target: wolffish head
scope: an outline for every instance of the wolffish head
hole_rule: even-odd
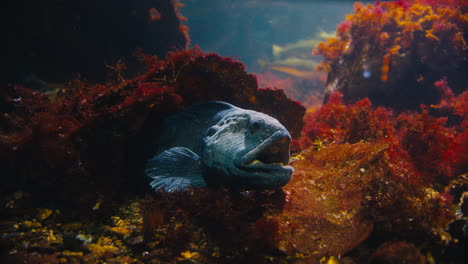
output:
[[[260,188],[273,188],[280,187],[288,183],[293,172],[293,168],[289,164],[289,149],[291,138],[290,134],[275,118],[259,112],[234,107],[234,108],[219,112],[215,119],[219,121],[214,125],[207,129],[203,138],[203,146],[202,159],[209,173],[206,175],[208,182],[233,186]]]

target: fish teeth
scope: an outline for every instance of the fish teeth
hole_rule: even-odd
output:
[[[259,163],[260,163],[262,162],[258,160],[254,160],[247,165],[253,165]]]

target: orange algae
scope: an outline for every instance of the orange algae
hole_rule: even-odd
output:
[[[300,153],[303,159],[292,162],[295,172],[290,183],[283,188],[286,194],[284,209],[280,214],[272,217],[278,220],[278,240],[277,245],[280,250],[292,255],[300,253],[311,259],[319,260],[322,256],[335,255],[341,255],[353,248],[368,237],[373,228],[373,222],[363,217],[366,187],[374,176],[368,171],[374,161],[380,158],[383,152],[388,146],[384,143],[378,144],[358,143],[356,144],[335,144],[318,151],[309,148]]]
[[[161,15],[157,9],[155,8],[150,8],[148,11],[149,20],[153,22],[153,21],[157,21],[161,19]]]
[[[468,28],[468,3],[464,1],[431,1],[415,0],[413,1],[401,1],[377,2],[373,5],[356,3],[354,13],[347,16],[344,22],[337,26],[336,38],[330,38],[318,45],[314,53],[324,58],[318,68],[329,73],[326,89],[326,94],[336,91],[343,92],[346,102],[353,102],[368,97],[377,105],[393,106],[397,109],[418,109],[420,104],[435,104],[440,97],[432,83],[445,77],[456,94],[464,91],[468,82],[466,75],[468,68],[467,60],[468,48],[465,29]]]
[[[346,16],[346,20],[337,26],[337,38],[333,38],[327,39],[325,43],[321,42],[317,48],[316,53],[324,56],[325,63],[329,63],[346,53],[349,42],[360,42],[364,40],[370,43],[380,44],[380,49],[385,50],[387,54],[395,54],[395,50],[400,49],[400,47],[407,48],[415,41],[415,36],[419,31],[423,32],[426,38],[438,42],[442,41],[447,43],[459,54],[468,48],[467,44],[461,34],[454,34],[454,32],[463,32],[462,28],[468,26],[468,15],[460,9],[468,5],[465,1],[450,1],[444,2],[420,1],[416,0],[414,1],[401,1],[377,2],[373,5],[369,4],[356,3],[354,9],[354,14]]]
[[[179,22],[179,30],[183,35],[186,41],[186,44],[185,48],[187,49],[190,45],[191,41],[189,33],[189,27],[181,22],[187,22],[187,18],[181,14],[181,8],[185,5],[178,0],[172,0],[170,1],[172,5],[177,18],[178,18]]]

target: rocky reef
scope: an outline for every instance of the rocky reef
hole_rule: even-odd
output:
[[[326,59],[321,66],[330,70],[328,81],[355,76],[361,79],[364,53],[372,74],[364,80],[366,88],[388,86],[392,95],[403,73],[412,76],[405,85],[409,89],[421,89],[421,96],[414,102],[391,103],[378,92],[355,93],[353,78],[337,91],[329,91],[325,105],[307,110],[298,102],[288,99],[282,89],[260,88],[254,75],[247,73],[241,62],[194,48],[169,53],[163,58],[138,52],[136,57],[146,68],[133,77],[127,77],[125,64],[121,61],[107,68],[109,78],[102,84],[92,84],[76,78],[46,94],[17,84],[5,85],[0,90],[0,165],[3,177],[0,187],[0,263],[348,263],[464,263],[466,246],[468,169],[468,95],[465,77],[459,76],[466,50],[463,35],[457,33],[466,14],[466,6],[454,7],[455,1],[444,1],[437,9],[433,1],[386,1],[366,6],[357,3],[355,13],[339,26],[339,37],[317,47]],[[292,180],[280,190],[244,190],[221,188],[196,188],[177,193],[150,193],[142,173],[144,163],[154,150],[153,142],[165,117],[195,103],[214,100],[226,101],[240,107],[264,112],[280,120],[293,136],[291,164],[295,169]],[[418,56],[414,45],[433,51],[461,54],[449,68],[439,72],[420,72],[421,68],[402,68],[400,73],[394,71],[395,64]],[[382,46],[365,48],[364,38],[357,38],[357,34],[376,21],[368,36],[383,38]],[[404,24],[416,17],[428,23]],[[424,74],[424,80],[413,80],[414,74]],[[436,26],[435,15],[445,24]],[[396,31],[404,27],[406,33],[400,36]],[[452,49],[437,45],[450,42]],[[421,63],[423,68],[433,64]]]

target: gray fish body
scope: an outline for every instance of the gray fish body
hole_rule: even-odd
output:
[[[166,119],[159,140],[159,148],[156,155],[148,161],[145,175],[154,179],[150,184],[154,190],[175,191],[182,190],[188,187],[203,187],[209,185],[215,186],[219,185],[243,188],[277,188],[283,186],[290,180],[293,170],[289,164],[289,146],[291,139],[289,132],[275,118],[259,112],[239,108],[224,102],[208,102],[190,107]]]

